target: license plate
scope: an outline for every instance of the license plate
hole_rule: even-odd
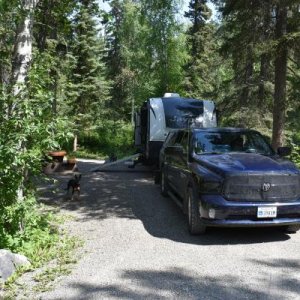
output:
[[[258,207],[257,216],[257,218],[273,218],[277,217],[277,207]]]

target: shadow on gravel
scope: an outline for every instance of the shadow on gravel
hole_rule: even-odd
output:
[[[78,295],[84,295],[84,297],[79,297],[76,299],[96,299],[100,298],[139,299],[225,299],[267,299],[280,300],[287,297],[286,293],[289,292],[288,298],[299,295],[299,282],[294,281],[289,278],[282,280],[281,276],[275,275],[270,282],[260,282],[259,277],[255,277],[257,281],[253,287],[253,282],[247,284],[247,278],[241,283],[240,278],[232,274],[220,277],[212,277],[210,276],[202,277],[197,274],[193,275],[188,271],[182,268],[173,268],[163,271],[133,270],[123,271],[120,276],[122,280],[125,280],[125,284],[121,285],[114,284],[105,286],[100,286],[88,284],[79,284],[75,283],[71,286],[78,291]]]
[[[267,243],[277,241],[285,241],[291,238],[289,235],[285,233],[283,229],[279,227],[275,228],[207,228],[207,234],[195,236],[190,235],[187,228],[187,218],[171,199],[166,199],[158,197],[162,203],[157,203],[156,208],[160,210],[158,212],[150,217],[143,213],[138,206],[133,210],[136,217],[142,221],[145,228],[149,234],[156,237],[173,240],[177,242],[201,245],[230,245]]]
[[[264,266],[276,268],[296,269],[300,270],[300,261],[295,259],[273,259],[272,261],[268,261],[262,260],[252,259],[251,262]],[[299,291],[299,296],[300,294],[300,281],[298,285]]]
[[[271,275],[272,281],[272,286],[281,291],[295,293],[295,297],[290,299],[300,299],[300,280],[299,273],[295,272],[295,270],[300,270],[300,264],[299,260],[293,259],[279,259],[265,260],[251,259],[250,262],[259,265],[261,270],[266,267],[266,270],[270,270],[272,267],[276,273],[276,269],[284,270],[284,272],[280,272],[280,275],[274,276]]]
[[[81,185],[81,195],[79,201],[71,201],[66,199],[66,193],[65,189],[68,181],[73,175],[56,175],[58,182],[54,185],[40,190],[42,194],[41,201],[47,204],[64,209],[64,210],[76,213],[76,219],[78,223],[82,223],[92,220],[101,220],[109,218],[118,218],[137,219],[141,220],[146,231],[154,237],[169,239],[176,242],[203,245],[221,245],[250,244],[289,240],[290,237],[279,228],[230,229],[218,228],[211,228],[206,235],[198,236],[192,236],[188,233],[186,218],[181,211],[170,198],[165,198],[160,195],[159,186],[153,184],[153,176],[152,172],[140,174],[133,172],[94,173],[88,171],[96,165],[85,162],[79,170],[82,174]],[[50,192],[57,189],[55,197]]]
[[[128,169],[126,165],[118,168],[111,168],[111,172],[91,172],[91,169],[95,168],[95,163],[81,162],[79,165],[79,171],[82,175],[81,182],[81,193],[79,201],[71,200],[71,195],[67,193],[66,189],[68,181],[75,176],[72,174],[54,174],[48,177],[48,181],[41,183],[38,190],[39,198],[40,202],[52,207],[63,209],[78,214],[78,222],[85,222],[92,219],[121,218],[135,219],[136,217],[132,210],[132,201],[134,197],[134,191],[131,187],[131,182],[139,190],[143,190],[144,185],[149,185],[153,186],[153,174],[151,170],[143,168],[132,169]]]

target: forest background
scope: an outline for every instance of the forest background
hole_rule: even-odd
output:
[[[96,0],[0,0],[0,203],[0,247],[22,252],[33,258],[42,256],[36,254],[53,243],[53,233],[49,227],[50,217],[40,213],[36,203],[34,179],[41,175],[41,166],[46,153],[50,150],[64,149],[76,156],[104,157],[113,152],[119,157],[133,152],[133,114],[147,98],[161,96],[166,92],[176,92],[185,97],[214,100],[220,112],[220,126],[239,126],[257,129],[269,138],[274,148],[286,144],[293,146],[292,160],[300,164],[300,5],[299,0],[272,0],[258,1],[228,0],[192,0],[188,2],[177,0],[119,0],[105,1],[107,9],[102,10]],[[217,13],[213,19],[208,4],[213,5]]]

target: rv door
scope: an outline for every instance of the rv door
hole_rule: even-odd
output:
[[[134,131],[134,145],[136,146],[140,146],[141,144],[141,117],[139,112],[136,112],[134,115],[134,122],[135,126]]]

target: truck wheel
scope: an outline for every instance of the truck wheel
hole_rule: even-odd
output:
[[[197,193],[196,194],[196,189],[192,187],[189,187],[188,190],[187,197],[188,197],[187,201],[188,207],[188,226],[190,234],[195,235],[200,234],[204,234],[206,230],[206,226],[202,224],[200,217],[199,208],[199,201],[197,198],[199,197]]]
[[[288,225],[290,226],[286,226],[285,231],[288,233],[295,233],[300,230],[300,225]]]
[[[161,172],[161,178],[160,182],[161,194],[165,197],[167,197],[168,196],[169,186],[167,178],[166,178],[164,169],[162,169]]]

